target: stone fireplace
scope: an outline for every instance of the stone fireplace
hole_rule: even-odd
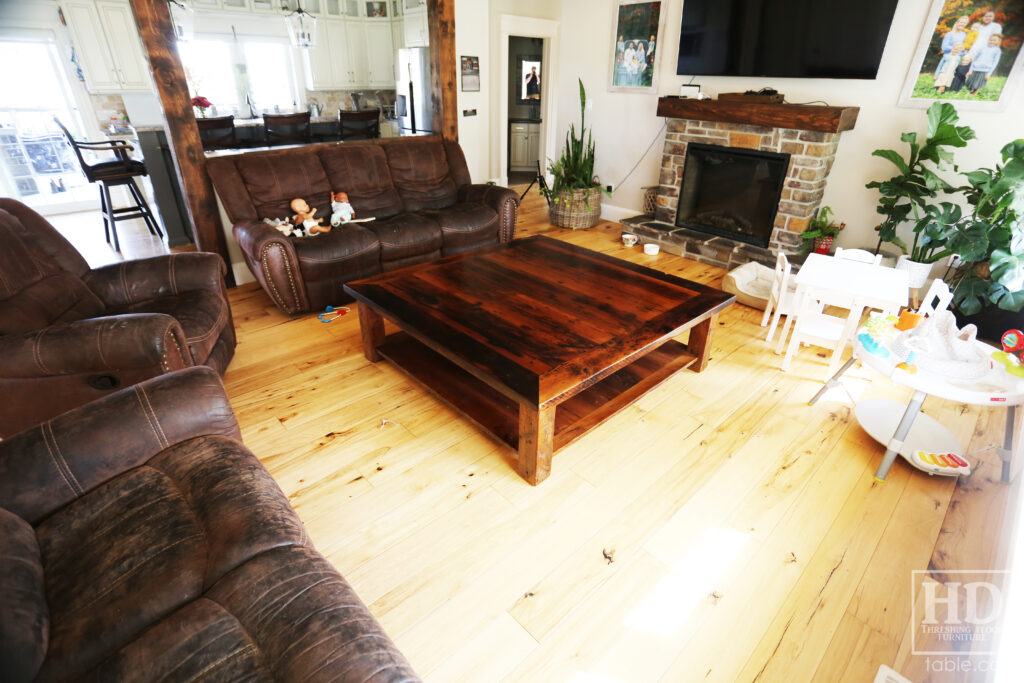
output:
[[[772,266],[778,253],[795,254],[801,245],[800,235],[821,203],[827,178],[835,158],[841,132],[853,128],[858,108],[827,107],[718,100],[687,100],[679,98],[661,98],[657,114],[668,119],[654,216],[639,216],[622,221],[624,228],[639,235],[641,242],[655,242],[670,252],[729,269],[753,260]],[[692,196],[695,171],[687,173],[690,145],[696,155],[718,155],[719,159],[757,157],[781,162],[781,188],[768,174],[768,162],[758,162],[746,169],[725,170],[721,160],[711,172],[703,172],[704,183],[731,182],[734,186],[717,193],[711,188],[703,209]],[[755,237],[747,222],[768,222]],[[749,208],[761,213],[753,219],[740,216]],[[722,196],[734,195],[734,205],[726,207]],[[698,169],[693,159],[689,159],[689,169]],[[773,191],[771,203],[764,200]],[[735,183],[746,182],[746,189]]]

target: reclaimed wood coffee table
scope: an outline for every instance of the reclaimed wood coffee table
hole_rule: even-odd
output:
[[[441,259],[349,283],[345,288],[357,301],[364,352],[371,363],[386,358],[425,387],[518,452],[518,473],[534,486],[549,476],[552,454],[609,417],[682,368],[705,369],[718,313],[734,301],[732,294],[550,238],[536,236]],[[385,337],[385,318],[401,330]],[[690,330],[686,345],[672,338]]]

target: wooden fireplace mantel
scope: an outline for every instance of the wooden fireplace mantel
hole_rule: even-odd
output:
[[[660,117],[746,124],[801,130],[837,133],[853,129],[859,112],[859,107],[842,107],[754,102],[731,100],[701,100],[673,97],[660,97],[656,114]]]

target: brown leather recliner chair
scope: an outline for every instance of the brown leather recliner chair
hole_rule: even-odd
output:
[[[183,253],[118,263],[93,270],[69,242],[35,211],[14,199],[0,198],[0,427],[1,438],[104,395],[111,390],[177,369],[203,364],[223,373],[235,351],[235,332],[222,278],[226,268],[217,254]]]
[[[0,442],[0,679],[13,683],[36,680],[150,681],[154,680],[407,682],[419,679],[345,580],[312,546],[301,522],[268,472],[238,440],[238,426],[217,375],[208,368],[193,368],[152,379],[115,393]]]

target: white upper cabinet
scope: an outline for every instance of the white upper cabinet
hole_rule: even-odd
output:
[[[84,73],[88,90],[94,93],[137,91],[148,91],[152,89],[148,71],[148,64],[144,57],[137,28],[129,6],[126,1],[102,0],[95,2],[84,0],[65,0],[63,7],[73,43]]]
[[[382,87],[393,88],[395,83],[394,70],[394,63],[395,51],[392,41],[392,25],[388,22],[368,22],[365,30],[369,73],[368,74],[368,85],[376,87]]]
[[[349,19],[345,23],[346,44],[348,51],[348,70],[349,79],[347,83],[350,87],[359,87],[365,85],[369,80],[369,61],[367,53],[368,38],[366,33],[367,23],[362,21]],[[388,40],[390,45],[390,36]]]
[[[426,9],[424,5],[422,10],[410,11],[407,4],[407,9],[404,18],[405,47],[425,47],[429,45],[429,35]]]

